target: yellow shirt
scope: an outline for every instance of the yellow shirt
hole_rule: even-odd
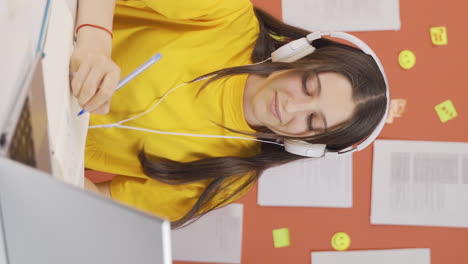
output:
[[[130,82],[113,96],[110,113],[104,116],[91,115],[90,125],[113,123],[136,115],[148,109],[158,101],[164,93],[184,82],[219,69],[252,63],[250,58],[259,30],[258,22],[254,14],[253,7],[249,0],[137,0],[131,1],[117,1],[114,19],[113,59],[121,68],[124,77],[159,51],[163,58]],[[203,157],[228,156],[252,156],[260,150],[258,142],[238,139],[203,138],[156,134],[119,128],[99,128],[89,130],[87,139],[85,164],[87,168],[118,174],[111,182],[111,194],[113,198],[129,205],[174,221],[185,215],[193,206],[209,182],[205,181],[182,185],[165,184],[150,178],[143,173],[137,154],[144,148],[146,153],[182,162],[194,161]],[[157,130],[186,133],[240,136],[217,126],[214,122],[239,131],[254,132],[245,121],[242,103],[246,74],[216,81],[208,86],[196,97],[200,87],[205,81],[188,84],[171,93],[157,108],[147,114],[124,125]],[[228,189],[225,193],[217,195],[213,204],[230,194]],[[242,180],[235,185],[242,185]]]

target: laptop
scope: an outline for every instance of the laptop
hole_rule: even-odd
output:
[[[51,0],[44,0],[4,1],[0,0],[0,34],[7,36],[8,41],[0,43],[0,56],[4,59],[0,65],[0,78],[2,86],[2,102],[0,106],[0,156],[5,156],[52,174],[52,168],[48,137],[48,128],[47,111],[44,90],[44,84],[41,61],[49,18]]]
[[[170,221],[141,212],[98,195],[59,181],[36,169],[6,158],[0,157],[0,264],[17,264],[43,263],[52,264],[80,264],[84,263],[115,264],[128,264],[132,263],[147,264],[171,264]]]

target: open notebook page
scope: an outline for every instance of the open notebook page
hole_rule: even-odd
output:
[[[60,178],[66,182],[79,186],[83,186],[84,174],[84,149],[89,118],[89,114],[87,114],[77,117],[77,113],[81,110],[76,100],[71,94],[69,82],[69,62],[72,51],[74,23],[74,19],[66,2],[62,1],[52,1],[51,11],[48,31],[44,49],[45,55],[43,62],[44,77],[49,125],[49,141],[51,145],[53,168],[54,177]]]

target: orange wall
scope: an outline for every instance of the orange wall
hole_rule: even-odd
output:
[[[393,124],[387,125],[380,137],[384,139],[400,139],[468,142],[468,87],[467,83],[468,71],[468,33],[467,26],[468,0],[433,1],[400,0],[401,18],[401,31],[365,32],[356,34],[372,47],[379,56],[385,67],[389,80],[392,98],[403,98],[407,100],[406,110],[402,117],[395,119]],[[261,207],[257,205],[257,191],[255,187],[241,201],[245,204],[242,260],[242,264],[282,264],[287,263],[310,264],[310,251],[332,250],[329,239],[337,231],[347,232],[352,238],[351,250],[399,248],[431,248],[431,264],[468,263],[468,229],[454,228],[369,225],[371,183],[372,149],[370,148],[354,155],[353,209],[312,208],[275,208]],[[451,98],[458,113],[458,117],[444,124],[440,122],[434,110],[434,105]],[[291,235],[291,247],[274,249],[272,239],[272,229],[289,227]],[[449,45],[439,47],[431,45],[429,31],[430,26],[447,26]],[[416,54],[417,60],[416,66],[408,71],[400,68],[397,61],[398,53],[404,49],[410,49]],[[281,0],[254,0],[253,2],[276,16],[281,18]],[[181,264],[186,262],[174,262]]]

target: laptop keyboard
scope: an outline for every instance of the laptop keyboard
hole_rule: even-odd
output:
[[[9,149],[9,155],[12,159],[27,165],[34,167],[36,167],[36,162],[34,154],[34,148],[32,136],[31,118],[30,114],[29,103],[29,98],[26,99],[13,136],[11,142]]]

